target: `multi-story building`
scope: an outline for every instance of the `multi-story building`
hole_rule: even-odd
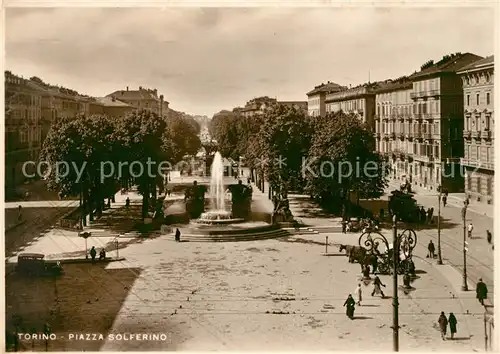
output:
[[[322,83],[321,85],[315,86],[314,89],[307,93],[308,98],[307,107],[309,115],[314,117],[317,116],[322,116],[322,117],[326,115],[326,96],[346,89],[346,87],[337,84],[332,82],[327,82],[326,84]]]
[[[369,83],[352,88],[341,90],[340,91],[327,93],[324,100],[326,113],[341,111],[358,116],[361,121],[368,124],[372,128],[374,127],[375,103],[375,89],[378,87],[376,83]]]
[[[166,115],[168,111],[168,106],[169,102],[165,101],[163,95],[158,96],[158,92],[157,89],[148,89],[141,87],[137,90],[129,90],[129,87],[127,86],[126,90],[119,90],[112,93],[106,96],[107,97],[124,102],[130,105],[136,109],[140,109],[149,110],[161,116]]]
[[[246,103],[245,107],[241,111],[244,117],[251,117],[257,115],[263,115],[268,110],[272,107],[277,104],[277,99],[272,98],[265,96],[261,97],[255,98]]]
[[[411,122],[412,130],[410,136],[413,142],[413,159],[412,166],[409,171],[409,179],[414,185],[435,191],[439,186],[451,192],[463,191],[464,187],[463,175],[461,171],[460,160],[464,153],[463,130],[463,92],[462,81],[457,73],[460,69],[473,62],[482,58],[470,53],[457,53],[450,55],[446,55],[438,62],[429,61],[422,66],[420,71],[410,76],[413,86],[410,96],[413,102],[412,118]]]
[[[389,80],[379,83],[376,93],[375,100],[376,104],[375,127],[376,142],[377,150],[386,156],[392,165],[391,173],[393,178],[405,179],[413,175],[413,155],[414,151],[412,111],[413,111],[413,102],[410,96],[413,89],[413,85],[410,79],[405,77],[394,80]]]
[[[29,81],[6,71],[5,74],[5,183],[6,193],[8,193],[18,184],[24,182],[25,178],[22,169],[24,162],[29,161],[36,161],[40,151],[42,139],[42,129],[41,125],[42,115],[42,97],[40,92],[30,87]],[[31,173],[34,171],[27,171],[26,172]]]
[[[101,97],[96,99],[96,103],[95,107],[97,110],[99,106],[101,110],[100,114],[101,113],[107,115],[111,117],[121,117],[132,111],[136,110],[136,108],[126,103],[116,99],[112,97]],[[90,114],[94,114],[93,112]]]
[[[493,203],[494,185],[494,72],[494,57],[490,56],[463,67],[459,72],[463,83],[464,127],[463,133],[464,141],[464,158],[460,161],[465,170],[465,191],[472,199],[490,204]]]

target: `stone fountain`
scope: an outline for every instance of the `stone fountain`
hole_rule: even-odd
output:
[[[226,201],[226,191],[224,187],[224,170],[223,159],[220,153],[216,152],[211,168],[211,175],[210,186],[208,191],[210,200],[210,209],[207,211],[202,213],[200,217],[192,222],[199,224],[207,224],[211,225],[220,224],[227,224],[243,222],[244,218],[233,218],[231,211],[229,211]]]

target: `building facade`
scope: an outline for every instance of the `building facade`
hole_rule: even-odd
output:
[[[127,86],[126,90],[119,90],[112,93],[106,96],[106,97],[114,99],[128,104],[136,109],[141,109],[148,110],[160,116],[167,115],[168,111],[168,107],[169,103],[165,101],[163,95],[158,96],[158,92],[157,89],[148,89],[141,87],[137,90],[129,90],[129,87]]]
[[[40,92],[34,89],[29,85],[29,81],[6,71],[5,74],[5,190],[6,194],[10,193],[15,186],[25,181],[25,175],[22,170],[24,162],[37,160],[40,152],[42,141],[42,96]],[[34,171],[25,171],[31,173]]]
[[[277,104],[277,100],[266,96],[255,98],[246,103],[245,107],[240,110],[244,117],[250,117],[258,115],[262,115],[266,113],[270,109]]]
[[[394,80],[390,80],[380,83],[379,87],[376,91],[375,101],[376,105],[376,113],[374,119],[377,151],[386,156],[391,165],[391,178],[398,179],[404,180],[413,174],[413,156],[418,147],[414,145],[413,137],[414,123],[412,120],[413,102],[411,98],[411,93],[413,90],[413,83],[406,77]]]
[[[465,183],[464,188],[466,193],[471,199],[489,204],[493,204],[494,186],[494,57],[491,56],[475,62],[461,69],[459,73],[461,77],[463,86],[464,128],[463,132],[464,142],[464,156],[461,163],[465,171]]]
[[[309,116],[315,117],[320,116],[324,117],[326,114],[326,95],[331,94],[345,90],[347,88],[331,82],[327,82],[326,84],[322,83],[321,85],[315,86],[315,88],[306,94],[308,95],[307,107]]]
[[[325,97],[325,109],[326,113],[341,111],[350,114],[356,115],[363,123],[367,123],[370,127],[374,128],[375,104],[375,90],[378,84],[367,84],[339,91],[328,93]]]
[[[283,105],[288,107],[298,109],[296,110],[302,111],[307,113],[308,111],[308,102],[306,101],[279,101],[278,104]]]
[[[422,66],[420,71],[410,76],[413,83],[412,91],[410,94],[413,104],[411,125],[413,129],[409,137],[413,143],[412,163],[408,178],[413,185],[436,191],[439,186],[451,192],[461,192],[464,188],[464,181],[460,161],[464,154],[463,131],[463,92],[462,81],[457,73],[460,69],[482,57],[468,53],[457,53],[445,56],[438,62],[429,61]]]

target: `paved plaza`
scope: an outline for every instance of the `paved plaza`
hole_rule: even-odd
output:
[[[119,256],[126,260],[107,264],[101,271],[88,264],[66,266],[70,275],[77,274],[79,286],[74,287],[65,275],[58,283],[60,313],[73,313],[74,320],[59,323],[54,330],[63,338],[51,344],[51,350],[335,350],[392,350],[392,277],[381,276],[387,299],[370,296],[372,285],[363,286],[363,306],[357,306],[354,321],[346,317],[343,303],[359,282],[360,268],[359,264],[349,264],[346,257],[338,253],[338,243],[357,244],[359,234],[342,234],[338,232],[322,232],[321,226],[338,227],[338,218],[324,215],[306,220],[310,223],[317,219],[316,229],[321,232],[292,231],[289,237],[260,241],[220,243],[173,242],[173,235],[156,235],[148,239],[120,239]],[[418,232],[419,243],[414,251],[418,277],[413,284],[415,290],[407,295],[399,290],[400,314],[400,349],[412,351],[461,351],[480,350],[484,347],[483,310],[475,298],[474,292],[461,292],[461,273],[451,264],[439,266],[425,258],[427,239],[426,233]],[[24,252],[43,252],[54,258],[67,257],[81,258],[84,254],[84,240],[68,232],[53,230],[24,248]],[[90,344],[67,341],[69,334],[82,329],[114,333],[166,333],[166,341],[128,341],[106,340]],[[458,320],[458,332],[455,340],[442,341],[436,324],[440,311],[454,312]],[[254,188],[253,207],[266,212],[271,205],[266,195]],[[114,238],[103,235],[87,240],[97,248],[112,244]],[[291,205],[296,214],[313,208],[302,200]],[[119,197],[112,208],[123,208],[124,197]],[[24,304],[31,311],[38,311],[36,304]],[[138,202],[140,197],[130,192],[131,199]],[[392,233],[388,230],[383,232],[390,241]],[[330,246],[325,256],[326,235]],[[443,254],[452,251],[443,246]],[[114,258],[114,250],[107,253]],[[16,311],[24,311],[18,305]]]

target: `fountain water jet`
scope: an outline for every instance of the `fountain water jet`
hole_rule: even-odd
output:
[[[201,214],[200,218],[196,220],[196,223],[205,224],[224,224],[244,221],[241,219],[233,219],[230,211],[226,210],[226,205],[224,185],[224,168],[223,159],[220,153],[216,151],[211,168],[211,178],[209,192],[211,200],[211,209],[208,211]]]

